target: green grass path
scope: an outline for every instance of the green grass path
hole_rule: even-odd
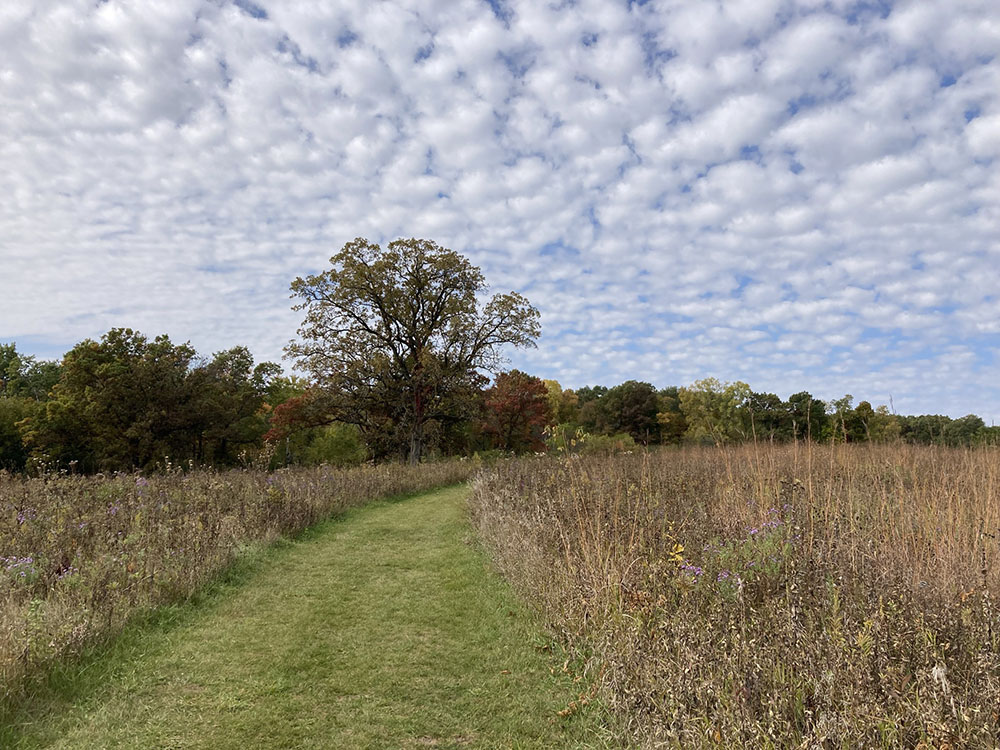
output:
[[[293,542],[272,548],[235,582],[221,586],[173,619],[132,629],[105,652],[73,668],[59,688],[50,687],[34,703],[34,716],[20,716],[21,728],[8,737],[13,747],[94,748],[545,748],[601,747],[593,718],[583,713],[564,720],[556,715],[581,691],[563,673],[551,674],[552,658],[535,647],[547,642],[539,627],[468,540],[471,533],[463,514],[467,488],[451,488],[398,501],[378,502],[322,524]]]

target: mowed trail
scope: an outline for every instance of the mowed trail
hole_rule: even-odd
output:
[[[15,747],[90,748],[559,748],[602,747],[590,715],[558,716],[582,689],[559,670],[551,671],[552,657],[538,649],[546,640],[536,623],[468,541],[470,530],[462,514],[467,488],[451,488],[403,500],[376,503],[319,526],[291,544],[279,545],[245,580],[198,605],[175,624],[130,635],[126,655],[109,654],[82,667],[94,671],[70,696],[49,696],[42,711],[24,723],[13,739]]]

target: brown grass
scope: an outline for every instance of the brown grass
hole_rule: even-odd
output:
[[[66,659],[94,640],[112,635],[139,612],[188,597],[254,545],[294,533],[334,513],[382,497],[425,490],[469,479],[474,462],[441,462],[417,466],[383,465],[341,470],[326,467],[282,471],[172,472],[148,478],[137,476],[16,478],[0,473],[0,707],[19,697],[27,679],[58,659]]]
[[[476,480],[471,516],[503,572],[542,612],[586,663],[604,698],[624,717],[631,738],[649,746],[704,747],[997,747],[1000,743],[1000,628],[996,600],[1000,587],[1000,452],[993,449],[970,450],[897,446],[798,445],[674,450],[608,458],[537,459],[497,466]]]

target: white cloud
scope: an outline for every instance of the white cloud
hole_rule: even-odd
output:
[[[524,289],[543,313],[540,349],[514,355],[517,365],[571,385],[639,378],[667,386],[710,375],[785,394],[804,389],[829,398],[847,392],[908,411],[977,412],[1000,419],[1000,391],[993,381],[998,340],[996,270],[1000,247],[1000,63],[1000,14],[989,0],[951,3],[897,2],[885,13],[856,2],[577,3],[508,2],[502,19],[484,2],[314,2],[155,0],[142,4],[74,0],[57,5],[13,2],[0,8],[0,305],[0,335],[49,350],[122,324],[191,341],[206,352],[246,342],[260,357],[277,358],[299,322],[288,307],[287,284],[298,274],[317,272],[347,239],[424,235],[468,254],[497,289]]]

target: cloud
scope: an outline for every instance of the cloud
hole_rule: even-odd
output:
[[[384,241],[400,236],[426,236],[469,255],[496,288],[523,290],[542,312],[543,337],[537,350],[513,354],[513,364],[572,386],[637,378],[668,386],[712,375],[785,395],[805,388],[827,399],[847,392],[909,412],[980,413],[988,420],[1000,418],[996,270],[1000,247],[1000,16],[987,0],[948,4],[835,2],[615,3],[358,2],[155,0],[142,4],[72,0],[61,4],[15,3],[0,8],[0,265],[0,336],[43,353],[121,324],[190,341],[205,353],[245,343],[260,357],[276,359],[299,323],[286,296],[291,278],[323,269],[330,255],[356,235]]]

